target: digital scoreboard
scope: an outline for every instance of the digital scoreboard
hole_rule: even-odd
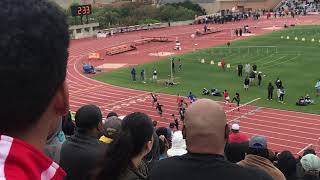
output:
[[[72,16],[80,16],[91,15],[92,11],[91,10],[91,5],[75,5],[77,6],[72,6],[71,9]]]

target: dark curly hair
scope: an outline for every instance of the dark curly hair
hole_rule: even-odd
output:
[[[1,21],[0,32],[0,71],[1,83],[0,98],[3,105],[0,107],[1,120],[0,133],[6,134],[14,131],[17,132],[31,127],[41,116],[44,113],[55,94],[58,88],[65,80],[68,54],[69,38],[68,27],[65,16],[58,6],[45,0],[0,0],[0,17]]]

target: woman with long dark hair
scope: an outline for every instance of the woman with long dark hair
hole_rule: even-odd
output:
[[[151,119],[145,114],[139,112],[135,112],[125,117],[122,122],[121,126],[121,130],[118,139],[111,143],[107,150],[105,154],[105,158],[98,172],[98,173],[94,179],[99,180],[104,180],[108,179],[117,180],[128,180],[130,179],[143,180],[147,179],[148,171],[146,166],[143,161],[143,157],[151,151],[153,143],[153,131],[154,131]]]

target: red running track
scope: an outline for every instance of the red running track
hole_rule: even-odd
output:
[[[152,118],[158,121],[160,126],[167,126],[171,120],[171,114],[177,114],[176,96],[164,94],[160,94],[159,100],[164,106],[164,116],[161,118],[151,104],[149,92],[124,88],[103,83],[93,80],[81,73],[82,64],[90,52],[102,52],[105,48],[139,39],[142,36],[166,36],[175,39],[177,36],[182,43],[182,51],[178,54],[189,52],[197,48],[204,48],[220,44],[239,39],[230,36],[230,29],[243,27],[245,25],[249,25],[254,34],[261,34],[273,31],[263,28],[275,26],[282,27],[284,23],[291,24],[320,24],[320,18],[317,16],[304,16],[306,17],[288,18],[282,18],[270,20],[263,19],[258,21],[251,20],[221,25],[211,25],[210,28],[218,28],[223,30],[223,32],[194,38],[189,37],[198,29],[202,29],[202,25],[181,26],[162,29],[137,32],[126,33],[103,39],[89,39],[72,41],[70,47],[69,52],[70,52],[68,65],[67,78],[69,85],[71,110],[75,111],[84,104],[95,104],[99,106],[105,116],[109,111],[114,111],[121,115],[125,115],[132,112],[138,111],[147,113]],[[310,144],[317,145],[320,134],[320,115],[310,114],[250,106],[249,106],[239,112],[231,112],[226,114],[230,123],[234,120],[240,118],[241,121],[242,131],[250,135],[263,135],[267,137],[269,143],[269,147],[275,151],[289,150],[294,153],[297,153]],[[157,60],[159,57],[148,56],[148,54],[163,51],[172,53],[173,43],[156,43],[137,47],[137,51],[120,54],[115,56],[107,57],[107,60],[89,62],[95,65],[107,63],[124,63],[128,65],[137,64]],[[229,105],[224,108],[229,111]],[[193,46],[196,42],[199,46]]]

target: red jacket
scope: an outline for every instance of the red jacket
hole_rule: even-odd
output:
[[[49,159],[46,155],[30,145],[18,139],[3,135],[0,135],[0,177],[8,180],[62,180],[66,174],[62,168],[60,168],[58,164]]]
[[[247,142],[249,141],[249,137],[245,134],[240,132],[236,133],[233,133],[229,134],[229,143],[240,143]]]

